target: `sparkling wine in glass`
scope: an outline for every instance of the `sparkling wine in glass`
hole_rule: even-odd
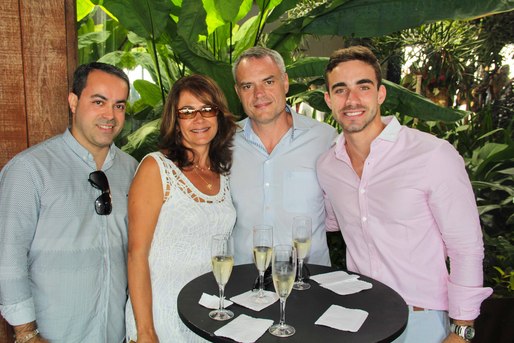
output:
[[[269,225],[256,225],[253,229],[253,259],[259,273],[259,289],[257,293],[253,295],[253,300],[258,303],[270,303],[275,300],[264,292],[264,273],[269,266],[271,261],[273,241],[273,227]]]
[[[312,226],[312,222],[310,217],[306,216],[297,216],[293,218],[292,229],[293,241],[295,247],[297,251],[298,263],[298,281],[294,282],[293,288],[296,290],[306,290],[310,288],[310,284],[303,281],[303,277],[302,272],[304,259],[308,256],[310,249],[311,244]]]
[[[215,320],[224,321],[233,318],[234,314],[233,312],[224,308],[224,289],[230,277],[234,263],[234,246],[232,236],[220,234],[212,236],[211,241],[211,258],[213,274],[219,287],[219,308],[210,312],[209,317]]]
[[[292,289],[296,273],[297,262],[296,249],[290,245],[278,245],[273,247],[272,258],[272,277],[275,290],[280,300],[280,322],[271,326],[268,331],[273,335],[279,337],[287,337],[292,336],[295,332],[295,328],[285,323],[285,310],[286,300]]]

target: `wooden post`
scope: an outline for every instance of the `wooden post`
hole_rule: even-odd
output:
[[[50,137],[63,132],[68,125],[68,112],[67,97],[70,81],[77,62],[76,5],[75,0],[1,0],[0,5],[0,154],[0,169],[17,153]],[[12,333],[6,322],[0,316],[0,343],[12,343]]]
[[[76,19],[75,0],[48,0],[44,1],[28,0],[3,0],[0,5],[0,29],[2,33],[0,41],[0,169],[17,153],[48,138],[64,131],[68,124],[68,107],[66,102],[69,81],[77,63],[77,42],[75,24]]]

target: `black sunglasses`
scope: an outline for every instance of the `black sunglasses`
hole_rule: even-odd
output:
[[[108,181],[104,171],[98,170],[90,173],[88,180],[93,187],[102,191],[102,193],[95,201],[95,210],[98,215],[109,215],[112,210],[112,206],[110,190]]]

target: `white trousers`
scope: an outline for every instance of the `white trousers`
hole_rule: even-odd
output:
[[[411,306],[409,306],[409,313],[407,326],[405,330],[393,343],[440,343],[449,335],[449,322],[448,313],[445,311],[431,310],[413,311]]]

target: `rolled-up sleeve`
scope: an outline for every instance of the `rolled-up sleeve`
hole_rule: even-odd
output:
[[[18,325],[30,322],[35,320],[35,310],[30,288],[28,255],[36,228],[39,209],[39,199],[37,183],[22,159],[15,158],[3,168],[0,174],[0,312],[10,325]]]
[[[437,150],[433,156],[437,161],[428,165],[435,166],[429,171],[431,188],[429,199],[430,207],[443,239],[450,262],[450,276],[448,282],[448,294],[449,316],[454,319],[467,320],[473,320],[479,315],[481,302],[492,293],[492,289],[483,287],[483,266],[484,250],[482,234],[475,197],[462,159],[451,145],[445,142]]]

